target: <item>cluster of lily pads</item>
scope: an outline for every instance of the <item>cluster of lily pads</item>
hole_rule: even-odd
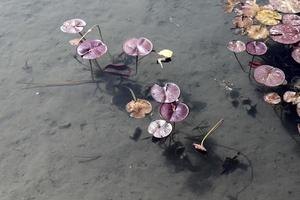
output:
[[[174,83],[166,83],[163,87],[158,85],[159,84],[154,84],[151,89],[151,96],[156,102],[160,103],[159,112],[162,119],[156,120],[150,123],[148,128],[148,132],[156,138],[164,138],[170,135],[174,126],[175,129],[175,123],[183,121],[187,117],[189,113],[189,109],[187,105],[179,101],[180,93],[180,88]]]
[[[233,20],[233,29],[237,34],[246,35],[249,39],[246,43],[239,40],[233,40],[228,43],[227,48],[234,53],[236,59],[243,71],[249,73],[249,77],[253,76],[254,80],[258,83],[272,90],[275,88],[280,87],[285,91],[288,87],[288,91],[282,93],[284,102],[292,103],[297,105],[297,112],[300,117],[300,106],[298,103],[298,91],[290,91],[292,84],[293,76],[298,76],[298,74],[288,74],[289,78],[285,73],[291,69],[300,67],[300,10],[300,0],[269,0],[269,3],[265,5],[260,5],[254,0],[227,0],[225,7],[225,12],[231,13],[232,12],[236,14]],[[273,63],[274,66],[269,65],[264,57],[265,57],[269,49],[274,48],[284,48],[288,49],[290,60],[294,60],[293,65],[288,68],[280,63]],[[268,103],[273,104],[279,104],[282,102],[279,94],[273,91],[264,96],[264,100]],[[253,57],[249,64],[249,68],[247,71],[239,60],[237,54],[237,53],[246,52]],[[279,57],[285,55],[271,55],[268,56]],[[259,61],[255,59],[259,57]],[[300,128],[300,124],[298,124],[298,128]],[[292,88],[296,90],[293,86]]]
[[[92,79],[95,79],[94,69],[92,64],[94,63],[98,69],[102,72],[120,76],[130,77],[132,71],[130,67],[127,66],[123,63],[112,63],[103,68],[102,69],[97,59],[103,57],[108,51],[108,47],[106,43],[103,38],[101,29],[99,25],[95,25],[91,26],[92,27],[85,31],[84,30],[87,24],[84,20],[80,19],[71,19],[64,22],[60,28],[62,32],[73,34],[79,34],[80,37],[70,40],[69,42],[72,46],[76,46],[76,50],[78,55],[83,59],[89,61],[90,70]],[[148,39],[144,37],[138,38],[131,38],[125,41],[122,47],[123,51],[121,55],[125,53],[128,56],[135,58],[135,74],[137,74],[138,68],[139,59],[148,55],[152,52],[155,52],[157,56],[157,63],[163,68],[162,62],[166,62],[170,61],[173,55],[172,51],[168,49],[164,49],[158,52],[153,49],[153,43]],[[95,29],[97,29],[100,37],[100,39],[87,39],[87,35]]]

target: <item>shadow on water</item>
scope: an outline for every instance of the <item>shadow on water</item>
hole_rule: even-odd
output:
[[[269,47],[268,51],[265,55],[261,57],[262,63],[273,66],[279,68],[284,71],[288,84],[284,85],[274,88],[258,87],[258,90],[263,91],[263,93],[272,92],[277,92],[281,97],[287,91],[293,91],[300,92],[300,64],[294,61],[294,59],[290,56],[294,48],[290,45],[284,45],[276,43],[272,43],[268,44],[268,48]],[[275,112],[280,118],[283,125],[287,130],[292,139],[298,144],[300,144],[300,140],[299,133],[297,129],[297,124],[300,123],[300,119],[297,113],[296,109],[296,105],[289,103],[282,102],[281,104],[273,107]]]

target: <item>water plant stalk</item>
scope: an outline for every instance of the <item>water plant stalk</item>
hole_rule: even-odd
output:
[[[132,89],[126,86],[123,86],[129,90],[131,94],[134,101],[136,102],[137,100],[136,96]]]
[[[243,66],[239,60],[236,53],[234,51],[233,53],[234,55],[236,60],[237,60],[238,63],[243,72],[245,72],[246,74],[246,72]]]
[[[224,119],[219,120],[209,131],[208,131],[204,137],[201,142],[201,146],[203,146],[204,142],[211,133],[212,133],[223,123]]]

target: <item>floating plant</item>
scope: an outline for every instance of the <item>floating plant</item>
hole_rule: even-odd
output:
[[[292,44],[296,43],[300,41],[300,31],[295,27],[291,25],[285,24],[279,24],[275,26],[273,26],[270,30],[270,35],[273,40],[279,43],[286,44]]]
[[[189,109],[187,105],[181,102],[174,102],[172,103],[165,103],[161,104],[159,111],[162,118],[170,122],[180,122],[184,120],[188,115],[189,113]]]
[[[91,76],[94,81],[94,75],[93,68],[91,60],[95,60],[95,62],[97,58],[99,58],[104,55],[107,51],[107,46],[100,40],[87,40],[83,42],[77,47],[77,53],[84,59],[85,59],[89,60],[91,75]],[[102,71],[102,70],[99,64],[97,63],[98,68]]]
[[[162,87],[156,84],[153,85],[151,89],[151,94],[154,100],[160,103],[171,103],[175,101],[179,98],[180,94],[180,88],[174,83],[167,83]]]
[[[123,46],[123,50],[126,54],[130,56],[134,56],[136,59],[135,61],[136,65],[136,69],[135,73],[137,74],[138,68],[139,56],[145,56],[151,53],[153,49],[153,45],[151,41],[149,39],[142,37],[140,38],[131,38],[124,42]]]
[[[162,69],[163,67],[163,66],[162,62],[166,62],[167,60],[171,60],[171,59],[173,55],[173,51],[172,51],[168,49],[165,49],[160,51],[157,53],[159,56],[163,56],[157,59],[158,65],[159,63]]]
[[[86,22],[84,20],[80,19],[72,19],[65,21],[61,27],[60,26],[61,31],[65,32],[66,33],[76,34],[77,33],[81,34],[81,32],[84,28],[86,26]]]
[[[242,70],[245,72],[245,70],[238,58],[236,53],[240,53],[245,51],[246,50],[246,46],[244,42],[237,40],[233,40],[229,42],[227,46],[228,49],[233,52],[234,56]]]
[[[126,107],[126,111],[131,114],[129,115],[134,118],[141,119],[139,118],[144,118],[146,115],[147,114],[151,113],[152,109],[152,106],[150,102],[146,100],[142,99],[137,99],[132,89],[127,87],[126,87],[130,92],[132,96],[133,100],[132,100],[128,103],[127,103]]]
[[[254,69],[254,79],[259,83],[269,87],[275,87],[281,85],[285,82],[285,75],[283,71],[281,69],[273,67],[269,65],[262,65]]]
[[[269,93],[265,95],[264,96],[264,101],[272,105],[276,105],[280,103],[281,103],[281,98],[279,94],[275,92],[270,92],[272,93]]]
[[[300,11],[300,4],[299,0],[269,0],[269,1],[273,8],[283,13],[299,13]]]
[[[220,120],[207,132],[203,138],[200,143],[193,143],[193,145],[195,148],[196,149],[206,152],[207,150],[204,145],[205,140],[207,139],[209,135],[215,131],[219,126],[221,126],[224,120],[225,119],[222,119]]]
[[[164,120],[156,120],[152,122],[151,122],[148,127],[148,132],[156,138],[163,138],[169,136],[171,134],[173,127],[172,129],[172,124],[167,122]]]

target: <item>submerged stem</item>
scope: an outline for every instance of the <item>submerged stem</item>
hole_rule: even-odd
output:
[[[135,75],[137,75],[138,71],[138,63],[139,59],[137,54],[136,58],[135,62],[136,61],[135,65],[136,63],[135,68]]]
[[[123,87],[125,87],[129,90],[131,94],[134,101],[137,101],[136,95],[134,93],[132,89],[126,86]]]
[[[239,65],[243,72],[247,72],[244,70],[244,68],[238,58],[235,52],[234,51],[234,55]]]
[[[201,142],[201,144],[202,146],[204,142],[209,135],[214,131],[223,123],[224,119],[222,119],[218,121],[207,133],[204,137]]]

